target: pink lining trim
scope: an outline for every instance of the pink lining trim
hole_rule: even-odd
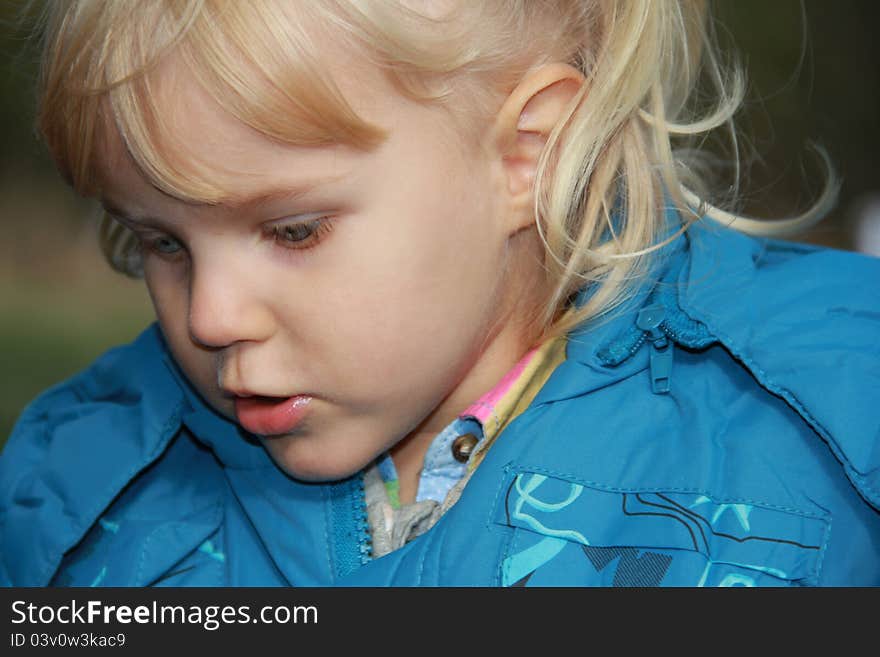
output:
[[[496,406],[504,396],[517,381],[538,350],[538,346],[525,354],[494,388],[480,397],[477,401],[466,409],[459,417],[474,417],[483,424],[490,418]]]

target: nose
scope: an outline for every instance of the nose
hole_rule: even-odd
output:
[[[192,265],[190,284],[188,324],[190,335],[193,341],[205,347],[214,348],[226,347],[239,342],[265,341],[274,331],[273,315],[266,301],[259,296],[257,287],[253,283],[254,271],[245,273],[246,267],[236,269],[230,266],[230,259],[215,258]]]

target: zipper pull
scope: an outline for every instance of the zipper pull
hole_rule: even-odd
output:
[[[648,334],[648,339],[652,342],[653,348],[650,354],[650,371],[652,391],[655,394],[665,394],[669,392],[673,359],[673,344],[659,327],[664,320],[665,311],[662,305],[653,305],[640,310],[637,320],[637,326]]]

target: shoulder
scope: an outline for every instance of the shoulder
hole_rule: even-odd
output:
[[[21,415],[17,427],[31,420],[36,416],[46,415],[49,410],[60,405],[66,406],[89,402],[125,403],[130,395],[156,386],[163,387],[162,383],[166,377],[164,359],[169,355],[157,325],[153,324],[144,330],[133,342],[111,348],[84,369],[68,379],[49,388],[31,402]]]
[[[684,298],[687,305],[700,308],[723,321],[748,320],[743,307],[751,305],[765,317],[780,323],[786,318],[822,318],[816,325],[797,322],[800,331],[828,330],[849,321],[864,328],[862,320],[880,321],[880,286],[872,284],[880,278],[880,259],[868,255],[782,240],[751,237],[718,225],[702,222],[692,226],[688,232],[690,256]]]
[[[46,582],[56,567],[61,554],[74,545],[107,506],[138,472],[156,459],[179,429],[184,399],[164,361],[166,350],[156,327],[150,327],[131,344],[110,350],[83,372],[43,393],[24,410],[0,458],[0,541],[3,547],[0,563],[0,580],[7,582]]]
[[[63,443],[70,449],[86,447],[85,442],[100,440],[111,428],[115,435],[129,431],[160,433],[161,426],[180,413],[184,398],[165,364],[167,352],[157,327],[152,325],[132,343],[109,350],[83,371],[45,391],[27,406],[19,418],[0,459],[0,475],[15,462],[43,461],[53,448]],[[9,479],[5,476],[0,476],[4,483]]]
[[[724,229],[699,227],[691,239],[691,256],[686,289],[678,301],[688,315],[706,325],[766,389],[788,402],[828,444],[862,494],[876,506],[880,506],[880,415],[875,410],[880,384],[880,259],[859,254],[777,240],[755,239]]]

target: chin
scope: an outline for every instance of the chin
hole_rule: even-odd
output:
[[[356,474],[369,464],[371,458],[365,461],[355,458],[350,454],[346,454],[344,458],[330,459],[326,449],[320,449],[317,458],[301,453],[297,447],[291,444],[281,445],[275,444],[267,445],[268,440],[277,441],[286,439],[262,439],[268,454],[280,469],[293,478],[301,481],[313,483],[324,483],[344,480]]]

